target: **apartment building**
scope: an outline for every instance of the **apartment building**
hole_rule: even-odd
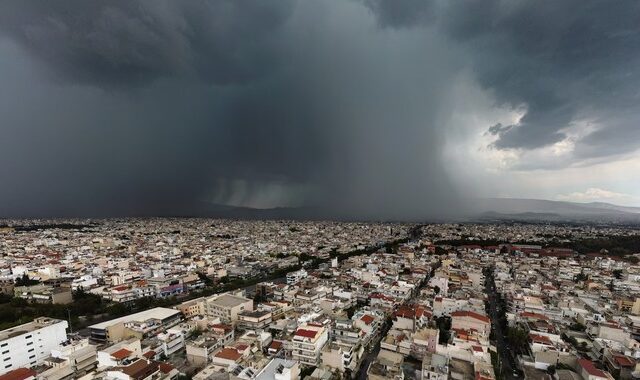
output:
[[[186,342],[186,357],[188,362],[193,365],[200,366],[207,365],[211,360],[214,353],[218,350],[226,345],[231,344],[235,339],[234,329],[228,325],[213,325],[203,334]]]
[[[359,355],[361,350],[359,346],[339,341],[335,341],[326,345],[322,352],[322,362],[323,366],[331,368],[343,373],[347,370],[356,371],[360,363]]]
[[[294,285],[301,281],[303,279],[307,277],[308,275],[307,271],[303,269],[300,269],[300,270],[288,273],[287,273],[286,277],[286,281],[288,285]]]
[[[320,363],[321,352],[329,337],[328,330],[322,326],[314,324],[305,324],[298,328],[292,338],[291,343],[292,359],[307,365],[316,366]]]
[[[98,365],[96,346],[89,343],[88,339],[82,339],[80,340],[68,341],[64,342],[55,349],[51,351],[51,356],[43,361],[48,368],[38,375],[38,380],[53,380],[68,379],[74,377],[79,377],[92,371]]]
[[[240,296],[229,294],[222,294],[206,299],[205,304],[205,311],[207,316],[215,318],[219,317],[223,323],[236,323],[238,320],[238,314],[244,311],[253,311],[253,300]]]
[[[43,364],[46,359],[54,349],[67,340],[66,329],[69,327],[67,321],[44,317],[40,317],[31,322],[8,329],[0,331],[0,375],[21,367],[31,367]]]
[[[299,364],[294,361],[277,358],[274,358],[256,375],[255,380],[294,380],[299,379],[300,373]]]
[[[41,284],[37,285],[14,287],[14,297],[25,299],[31,302],[37,303],[60,304],[68,304],[72,302],[72,292],[70,287],[57,287]]]
[[[205,307],[205,297],[201,297],[192,300],[186,301],[174,307],[183,313],[186,318],[189,318],[195,316],[204,315],[206,314]]]
[[[117,302],[127,302],[146,297],[155,297],[157,293],[156,288],[143,282],[136,283],[133,283],[115,286],[109,289],[105,289],[103,296],[107,299]]]
[[[486,316],[475,312],[469,311],[456,311],[451,314],[452,322],[452,329],[469,330],[474,330],[483,335],[484,336],[488,336],[490,332],[491,326],[490,319]]]
[[[246,329],[255,330],[263,330],[269,327],[273,320],[271,311],[261,310],[250,311],[246,310],[238,314],[238,326]]]
[[[158,307],[152,309],[118,318],[90,326],[91,340],[97,342],[116,342],[133,337],[140,339],[147,337],[173,326],[180,322],[182,318],[182,313],[178,310]]]

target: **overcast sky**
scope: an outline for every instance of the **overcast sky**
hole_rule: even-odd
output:
[[[256,207],[295,206],[321,207],[337,215],[404,218],[439,215],[467,207],[465,199],[476,197],[538,198],[586,202],[601,201],[640,207],[640,2],[633,0],[605,1],[576,0],[554,1],[486,0],[482,1],[370,0],[308,1],[283,0],[139,1],[64,0],[56,1],[9,0],[0,2],[0,211],[4,215],[147,215],[177,213],[204,202]]]

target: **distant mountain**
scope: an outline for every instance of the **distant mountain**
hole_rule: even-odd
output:
[[[640,223],[640,207],[628,207],[599,202],[585,203],[531,199],[503,198],[482,198],[466,201],[469,209],[462,212],[455,210],[455,217],[425,215],[423,221],[431,222],[493,220],[534,221],[572,221]],[[311,207],[259,209],[202,203],[189,216],[230,218],[241,219],[256,219],[260,220],[269,219],[318,220],[334,220],[359,219],[356,217],[352,218],[338,217],[320,209]]]
[[[554,221],[565,220],[588,221],[601,221],[640,222],[640,207],[629,207],[600,202],[582,203],[574,202],[531,199],[503,198],[485,198],[473,200],[470,215],[472,219],[476,218],[501,219]]]
[[[489,221],[564,221],[595,222],[614,222],[640,224],[640,207],[629,207],[600,202],[584,203],[531,199],[503,198],[480,198],[476,199],[467,199],[459,209],[452,209],[448,215],[425,215],[421,218],[385,220],[379,218],[375,221],[440,222]],[[71,212],[58,212],[40,215],[3,215],[0,208],[0,218],[60,218],[141,217],[187,217],[220,218],[255,220],[279,219],[300,220],[372,220],[371,217],[364,217],[360,215],[336,215],[326,208],[314,207],[300,207],[260,209],[225,205],[199,201],[175,205],[166,205],[166,209],[156,210],[152,213],[132,208],[128,214],[99,212],[86,215],[76,215]]]
[[[634,213],[640,213],[640,207],[636,207],[622,206],[611,204],[603,202],[592,202],[590,203],[585,203],[585,205],[592,206],[601,209],[606,209],[619,211],[623,212]]]

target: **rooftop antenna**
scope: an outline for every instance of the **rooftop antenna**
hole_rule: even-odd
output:
[[[70,309],[68,307],[67,309],[68,321],[70,334],[73,334],[73,330],[72,326],[71,319]]]

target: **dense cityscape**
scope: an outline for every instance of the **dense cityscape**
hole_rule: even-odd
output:
[[[0,0],[0,380],[640,380],[640,0],[315,0]]]
[[[226,220],[222,219],[157,219],[37,220],[5,220],[0,229],[0,280],[2,287],[0,310],[0,379],[100,379],[104,380],[225,379],[265,380],[324,379],[632,379],[640,377],[640,230],[632,226],[580,224],[516,223],[412,224]]]

